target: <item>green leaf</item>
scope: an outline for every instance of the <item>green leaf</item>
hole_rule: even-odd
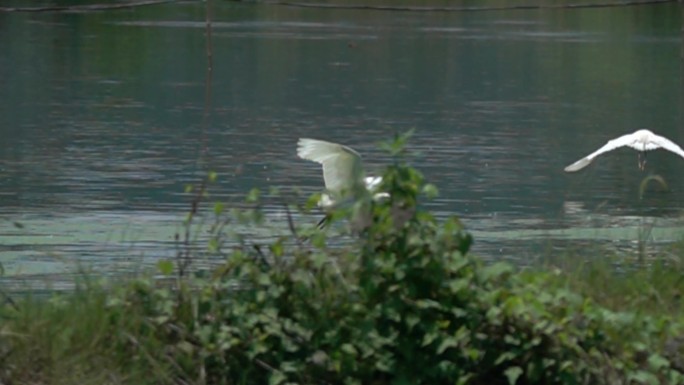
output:
[[[209,251],[214,253],[219,251],[219,249],[220,243],[218,239],[214,238],[212,238],[211,240],[210,238],[208,245],[208,249]]]
[[[256,188],[254,188],[247,194],[246,199],[246,201],[250,203],[257,203],[259,200],[260,194],[260,190]]]
[[[281,241],[278,241],[270,245],[271,253],[272,251],[273,255],[278,257],[283,255],[284,249],[284,247]]]
[[[346,343],[340,347],[340,350],[350,355],[355,356],[358,354],[358,351],[352,344]]]
[[[435,341],[438,338],[439,334],[435,332],[432,332],[424,334],[422,343],[421,344],[423,347],[428,345]]]
[[[186,354],[193,354],[196,348],[195,345],[194,345],[187,341],[180,341],[180,342],[176,344],[176,348]]]
[[[213,171],[212,171],[208,173],[208,181],[212,183],[214,183],[217,179],[217,173]]]
[[[275,370],[277,371],[272,371],[268,382],[269,385],[278,385],[284,383],[287,379],[287,378],[283,372],[279,371]]]
[[[455,278],[451,280],[447,284],[452,294],[456,294],[468,288],[471,284],[470,280],[464,279],[459,279]]]
[[[666,358],[656,353],[654,353],[649,356],[648,360],[647,360],[650,367],[657,371],[670,366],[670,361]]]
[[[285,373],[296,373],[301,370],[298,366],[297,362],[293,361],[285,361],[280,364],[280,370]]]
[[[470,249],[472,245],[474,240],[471,234],[467,233],[463,234],[462,233],[462,237],[460,241],[459,251],[460,251],[462,255],[466,255]]]
[[[500,354],[495,361],[495,365],[499,365],[506,362],[514,360],[516,358],[516,354],[511,351],[505,351]]]
[[[393,156],[398,156],[403,150],[405,146],[406,140],[401,135],[397,135],[393,141],[391,141],[380,143],[380,148],[388,152]]]
[[[637,370],[628,376],[631,381],[635,381],[641,384],[656,385],[660,385],[660,381],[656,375],[652,373],[642,370]]]
[[[436,350],[437,354],[441,354],[446,350],[449,348],[458,347],[458,341],[456,338],[452,337],[448,337],[444,339],[443,339]]]
[[[483,268],[482,270],[485,280],[497,279],[506,276],[508,276],[513,273],[513,268],[510,264],[503,262],[499,262],[492,265]]]
[[[271,277],[269,274],[264,273],[257,275],[256,281],[259,285],[266,286],[270,286],[272,282]]]
[[[432,184],[427,184],[423,186],[422,192],[426,195],[428,199],[432,199],[436,198],[439,194],[438,190],[436,186]]]
[[[433,300],[427,299],[423,299],[415,301],[415,305],[420,309],[431,309],[429,308],[436,309],[440,309],[442,305],[438,302]]]
[[[310,357],[310,361],[316,365],[323,366],[326,362],[330,361],[328,356],[325,352],[321,350],[318,350]]]
[[[157,263],[157,268],[161,274],[166,275],[170,275],[172,274],[174,269],[174,265],[172,261],[168,260],[159,260]]]
[[[223,213],[225,206],[224,204],[220,202],[216,202],[214,205],[214,213],[215,215],[219,215]]]
[[[504,373],[508,380],[509,385],[514,385],[516,384],[519,377],[523,374],[523,370],[521,367],[517,366],[512,366],[514,367],[510,367],[504,371]]]
[[[404,320],[407,326],[409,331],[413,329],[415,325],[417,325],[420,321],[420,317],[414,313],[409,313],[404,316]]]

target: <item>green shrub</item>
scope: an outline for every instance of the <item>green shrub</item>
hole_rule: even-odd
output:
[[[665,318],[655,318],[628,312],[612,312],[579,295],[552,286],[544,274],[522,279],[506,264],[485,265],[467,253],[472,240],[455,217],[440,224],[417,204],[422,193],[433,191],[416,171],[398,162],[385,171],[383,185],[392,197],[379,203],[366,198],[332,216],[349,222],[355,242],[344,247],[327,247],[325,234],[314,230],[306,233],[311,243],[300,243],[297,234],[279,239],[267,248],[246,246],[234,252],[192,304],[196,314],[180,322],[173,306],[155,316],[175,326],[159,329],[177,345],[169,351],[179,363],[176,374],[188,382],[199,381],[214,384],[300,383],[305,384],[646,384],[682,383],[680,343],[674,338],[681,330],[680,324]]]

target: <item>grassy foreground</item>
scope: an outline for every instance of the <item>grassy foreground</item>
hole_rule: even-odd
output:
[[[397,162],[385,172],[383,186],[393,197],[378,203],[367,197],[331,216],[333,222],[342,218],[353,228],[352,243],[331,248],[324,232],[292,226],[292,233],[264,246],[243,241],[241,247],[223,251],[221,235],[231,222],[218,220],[209,250],[225,256],[226,262],[206,278],[177,277],[172,285],[165,286],[144,278],[106,289],[95,284],[83,284],[77,292],[42,300],[27,298],[2,308],[0,332],[0,384],[477,384],[684,384],[684,327],[679,295],[684,287],[679,267],[654,265],[616,276],[609,265],[586,265],[574,271],[552,270],[519,273],[506,264],[485,265],[467,252],[472,240],[456,218],[440,223],[419,207],[419,198],[434,191],[416,171]],[[173,273],[167,264],[159,267],[170,275],[186,270],[191,254],[180,256]],[[238,216],[259,221],[258,210],[247,210]],[[221,206],[216,206],[216,216],[224,214]]]

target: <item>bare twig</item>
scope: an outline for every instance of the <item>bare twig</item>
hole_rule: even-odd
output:
[[[153,370],[157,372],[161,377],[168,380],[172,378],[170,376],[167,372],[162,366],[148,351],[140,342],[135,336],[127,332],[123,332],[124,336],[128,339],[131,344],[139,350],[151,366]]]
[[[258,257],[259,261],[268,268],[270,268],[271,267],[267,260],[266,256],[263,253],[260,246],[257,244],[253,244],[252,247],[256,252]]]
[[[205,81],[205,106],[203,116],[201,138],[201,159],[206,160],[208,153],[208,148],[206,136],[206,129],[209,124],[209,120],[211,115],[211,95],[212,73],[213,63],[212,65],[211,34],[211,17],[210,0],[207,0],[206,16],[207,58],[207,67]],[[203,198],[206,191],[209,178],[202,179],[200,186],[191,203],[191,210],[188,216],[183,241],[184,248],[178,254],[177,262],[178,268],[178,278],[184,277],[192,262],[191,243],[190,245],[192,223],[194,218],[198,212],[199,206]],[[176,240],[178,241],[179,237],[177,233]]]
[[[206,0],[205,17],[206,60],[207,64],[205,78],[205,103],[203,115],[202,134],[202,154],[206,162],[206,158],[208,155],[208,148],[206,131],[210,123],[212,108],[212,90],[213,68],[212,30],[212,17],[211,0]]]
[[[15,311],[19,310],[17,305],[15,301],[5,292],[4,291],[0,291],[0,294],[2,294],[5,303],[10,305]]]
[[[208,83],[210,83],[212,70],[213,70],[213,62],[212,39],[212,15],[211,0],[206,0],[206,10],[205,14],[206,26],[206,47],[207,63]]]
[[[263,361],[259,359],[255,359],[256,364],[260,366],[265,369],[266,369],[270,371],[279,372],[279,370],[270,365]]]
[[[187,221],[185,225],[184,237],[182,241],[183,248],[178,251],[177,258],[178,278],[182,278],[185,276],[186,272],[192,261],[191,244],[191,230],[194,217],[198,214],[199,206],[206,190],[207,182],[206,177],[202,182],[191,203],[191,209],[188,215]],[[180,242],[180,236],[176,233],[175,238],[176,242]]]
[[[306,237],[299,237],[298,234],[296,227],[295,227],[292,215],[288,205],[284,204],[287,216],[287,220],[290,231],[294,238],[297,242],[298,246],[303,246],[303,240],[306,240]]]

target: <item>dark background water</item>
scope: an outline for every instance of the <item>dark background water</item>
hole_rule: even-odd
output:
[[[635,151],[625,149],[603,156],[581,173],[565,174],[563,168],[615,137],[645,127],[684,145],[681,10],[676,4],[595,9],[474,12],[404,12],[303,8],[249,3],[211,2],[211,49],[213,70],[208,78],[206,4],[191,2],[90,13],[0,13],[0,227],[0,258],[8,277],[64,274],[82,262],[105,274],[174,255],[172,239],[191,201],[183,186],[197,182],[209,169],[217,172],[220,180],[212,189],[212,199],[235,202],[253,187],[318,191],[323,185],[318,165],[297,159],[295,149],[299,136],[342,142],[361,152],[370,172],[380,172],[389,159],[377,144],[413,128],[411,163],[441,190],[439,198],[427,204],[438,216],[459,215],[476,236],[476,252],[487,258],[525,262],[536,255],[601,242],[632,244],[644,239],[654,244],[679,240],[684,204],[684,160],[663,150],[649,154],[646,172],[638,170]],[[665,190],[652,183],[640,199],[639,186],[648,175],[660,175],[668,184]],[[14,228],[13,221],[24,223],[24,229]]]

